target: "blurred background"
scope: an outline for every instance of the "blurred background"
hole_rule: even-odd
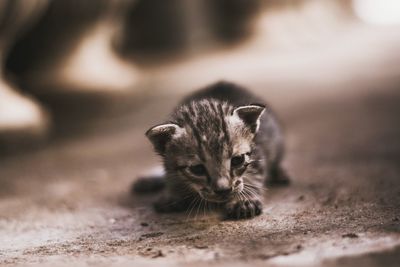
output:
[[[314,88],[317,93],[327,93],[345,88],[351,90],[351,80],[363,76],[376,80],[390,78],[399,74],[398,65],[391,63],[398,58],[400,6],[395,0],[378,1],[362,0],[315,1],[311,0],[175,0],[161,1],[153,0],[71,1],[23,0],[9,1],[3,0],[0,4],[0,57],[1,61],[0,138],[2,150],[34,144],[53,137],[62,128],[61,134],[66,134],[74,128],[90,128],[90,124],[104,119],[100,112],[105,110],[125,113],[139,107],[137,100],[146,96],[161,97],[165,94],[174,94],[179,91],[189,91],[220,79],[232,80],[246,84],[263,84],[263,90],[290,95],[297,92],[289,89],[297,86]]]
[[[35,0],[0,0],[0,241],[0,265],[37,264],[85,266],[100,263],[106,266],[144,261],[148,266],[171,265],[209,261],[212,266],[240,266],[256,259],[261,267],[267,261],[275,266],[396,266],[400,260],[400,123],[400,0],[394,0]],[[192,218],[154,214],[151,208],[153,197],[140,198],[130,193],[131,182],[160,163],[143,133],[150,127],[163,121],[183,95],[220,80],[227,80],[243,85],[266,99],[280,118],[285,130],[287,150],[285,166],[294,179],[292,185],[286,188],[267,190],[264,214],[250,221],[232,223],[213,218]]]

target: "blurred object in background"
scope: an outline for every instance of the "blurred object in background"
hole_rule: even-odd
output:
[[[20,0],[2,0],[0,3],[0,137],[0,147],[8,146],[17,142],[28,143],[31,141],[41,139],[46,135],[48,127],[47,115],[43,108],[34,100],[20,91],[20,88],[14,86],[7,75],[7,71],[4,67],[6,58],[8,53],[15,41],[24,31],[28,30],[37,18],[41,15],[47,4],[47,0],[32,0],[28,1]]]
[[[256,25],[257,36],[255,37],[259,43],[259,48],[269,52],[299,49],[310,49],[312,46],[324,44],[329,45],[333,40],[337,40],[344,27],[348,26],[355,21],[350,1],[346,0],[329,1],[309,0],[271,0],[267,2],[264,2],[263,11]]]
[[[120,45],[121,50],[126,54],[133,54],[136,59],[142,60],[146,57],[154,58],[154,54],[164,56],[168,53],[177,54],[187,54],[187,52],[198,52],[219,42],[228,43],[240,41],[249,36],[252,31],[254,21],[260,10],[261,0],[194,0],[190,1],[180,0],[167,0],[163,1],[153,0],[139,0],[128,15],[126,21]]]
[[[261,4],[266,1],[258,0],[206,0],[207,9],[211,23],[210,24],[210,29],[219,40],[226,42],[238,41],[252,33],[253,23],[260,11]]]
[[[123,33],[120,37],[120,49],[126,53],[134,51],[139,51],[139,53],[148,52],[157,52],[161,50],[167,51],[180,49],[184,47],[187,38],[188,30],[185,26],[185,11],[183,5],[184,0],[166,0],[162,1],[156,0],[138,0],[127,16]]]
[[[126,8],[134,2],[129,0],[97,1],[84,1],[76,0],[62,1],[50,1],[47,11],[34,28],[17,42],[8,59],[8,68],[19,78],[19,82],[26,88],[40,94],[52,94],[56,89],[56,93],[75,94],[79,92],[112,94],[132,90],[137,80],[136,68],[119,57],[113,48],[113,39],[119,30]]]
[[[3,103],[0,109],[0,128],[9,129],[10,120],[17,124],[15,117],[26,116],[19,121],[28,121],[42,129],[48,128],[41,102],[48,110],[55,123],[56,130],[68,136],[72,129],[92,128],[95,121],[106,121],[109,127],[110,117],[130,116],[128,111],[139,110],[142,97],[184,93],[220,79],[227,79],[244,84],[255,83],[262,84],[271,92],[288,93],[299,84],[320,92],[334,81],[348,83],[357,75],[366,77],[392,75],[375,68],[385,65],[387,60],[380,53],[385,49],[386,57],[394,55],[395,37],[387,38],[390,34],[365,23],[386,24],[398,22],[397,1],[341,0],[322,1],[315,0],[113,0],[83,1],[79,0],[35,1],[0,1],[0,55],[6,64],[2,72],[13,79],[13,88],[2,78]],[[12,116],[8,115],[11,110],[21,110]],[[22,97],[21,91],[27,92],[31,97]],[[110,110],[118,112],[107,117]],[[30,108],[24,108],[27,102]]]
[[[29,96],[19,93],[16,87],[13,87],[9,82],[5,83],[2,79],[0,82],[0,149],[10,149],[12,145],[19,144],[30,145],[30,143],[38,141],[44,138],[47,133],[49,124],[48,115],[38,103]]]
[[[252,22],[260,9],[260,1],[224,0],[207,1],[203,0],[188,1],[178,0],[155,1],[145,0],[82,1],[78,0],[57,0],[41,6],[40,13],[29,9],[35,1],[29,3],[17,2],[20,9],[25,7],[27,15],[37,16],[37,21],[25,21],[30,29],[16,39],[5,57],[7,72],[13,76],[16,85],[36,97],[49,108],[57,122],[56,126],[66,125],[70,122],[76,123],[75,128],[83,127],[81,120],[102,117],[101,109],[107,109],[116,97],[120,97],[118,106],[126,106],[131,96],[135,97],[138,88],[138,84],[143,77],[136,66],[136,60],[142,59],[148,62],[155,59],[155,63],[164,55],[181,57],[191,52],[207,51],[219,42],[236,42],[248,36],[252,28]],[[31,114],[33,118],[44,118],[41,107],[26,98],[25,102],[30,101],[35,109],[21,114]],[[8,101],[8,107],[18,109],[18,102]],[[17,94],[10,89],[7,94]],[[13,2],[6,2],[11,7]],[[13,119],[7,115],[8,121]],[[86,116],[89,111],[92,115]]]

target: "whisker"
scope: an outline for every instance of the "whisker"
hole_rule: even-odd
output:
[[[252,193],[254,195],[260,195],[261,192],[259,190],[251,188],[246,188],[247,192]]]
[[[187,222],[194,208],[199,200],[198,196],[197,198],[195,198],[192,202],[190,206],[191,206],[189,213],[186,218],[186,220]]]
[[[235,196],[239,198],[240,201],[242,201],[242,199],[241,192],[237,192],[236,194],[235,192]]]
[[[206,213],[205,214],[205,210],[207,202],[206,200],[205,203],[203,207],[203,217],[205,217]]]
[[[250,199],[251,197],[252,199],[252,194],[251,196],[248,192],[244,191],[243,190],[243,194],[246,196],[246,200],[249,201]]]
[[[256,162],[261,162],[266,160],[261,159],[257,159],[259,160],[251,160],[247,162],[250,164]]]
[[[197,211],[195,216],[195,220],[197,220],[197,217],[200,209],[203,203],[203,199],[201,197],[200,201],[199,206],[198,204]]]
[[[246,190],[242,191],[250,197],[248,198],[253,198],[254,200],[254,198],[258,200],[260,200],[260,198],[259,194],[254,193],[256,192],[249,191],[248,189]]]
[[[264,185],[260,186],[254,185],[255,184],[244,183],[244,187],[251,188],[251,189],[255,189],[263,191],[267,191],[268,189],[263,186]]]
[[[245,194],[245,192],[241,192],[242,197],[243,195],[244,201],[242,200],[242,199],[240,200],[244,202],[245,201],[246,201],[250,200],[248,198]]]
[[[259,193],[260,189],[259,188],[247,187],[249,186],[243,188],[247,189],[245,190],[255,193]]]

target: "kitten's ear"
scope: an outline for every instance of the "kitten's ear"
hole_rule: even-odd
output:
[[[233,115],[238,117],[246,126],[250,127],[250,128],[253,133],[257,132],[260,124],[260,119],[266,108],[262,105],[256,104],[251,104],[253,105],[241,106],[237,108],[233,111]]]
[[[164,124],[155,126],[149,129],[146,133],[146,135],[148,138],[152,143],[155,149],[159,154],[163,155],[165,152],[166,146],[169,141],[180,136],[184,131],[179,125],[172,123],[167,123],[169,124]]]

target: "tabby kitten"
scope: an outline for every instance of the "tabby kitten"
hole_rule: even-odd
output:
[[[197,92],[182,101],[172,114],[169,121],[153,127],[147,131],[146,135],[152,143],[157,153],[162,157],[165,171],[166,193],[155,205],[156,210],[160,212],[186,211],[196,199],[210,203],[218,204],[228,218],[235,219],[250,218],[262,213],[263,201],[262,193],[265,182],[278,183],[285,183],[289,181],[282,170],[280,165],[283,154],[283,141],[280,129],[274,116],[262,101],[243,88],[231,83],[219,82]]]

